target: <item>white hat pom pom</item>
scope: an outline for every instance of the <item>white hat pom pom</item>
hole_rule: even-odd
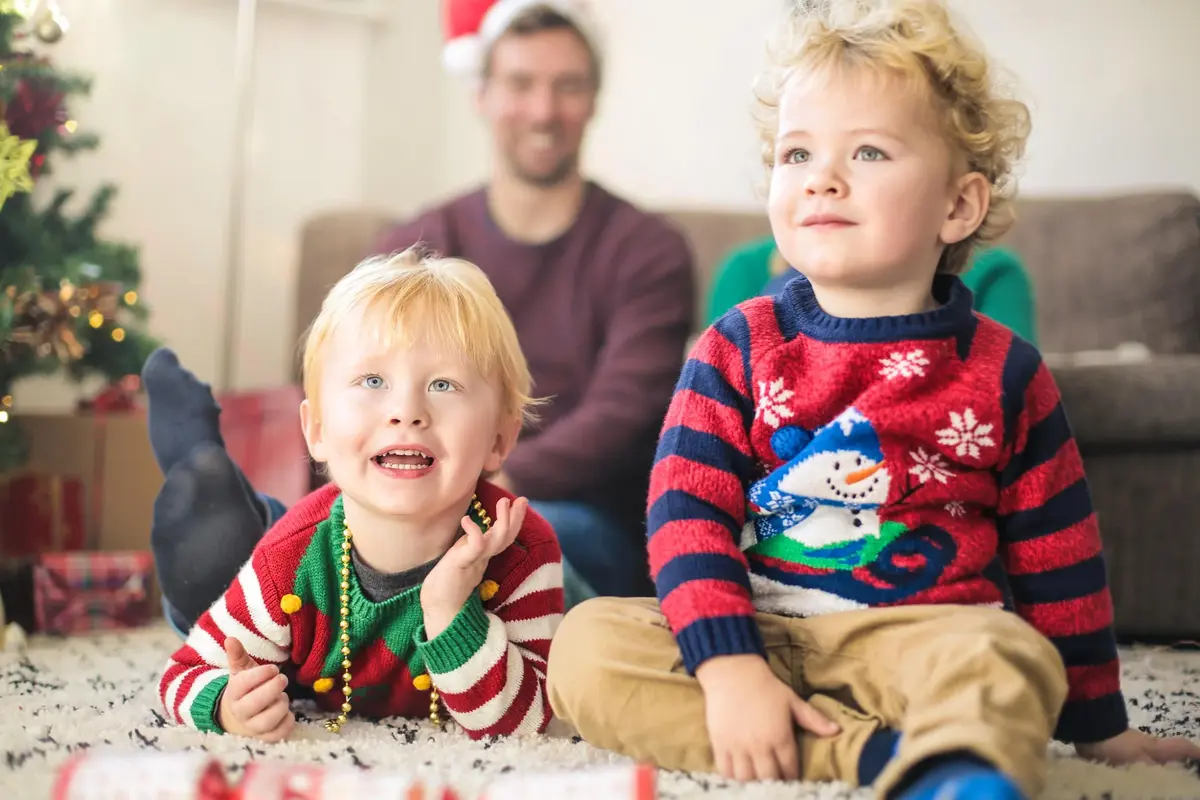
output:
[[[477,76],[481,67],[483,43],[478,35],[463,35],[448,41],[444,46],[442,56],[443,64],[451,73],[461,77],[473,77]]]

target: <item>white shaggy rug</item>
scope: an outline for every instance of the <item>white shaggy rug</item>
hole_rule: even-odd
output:
[[[64,639],[31,638],[25,653],[0,652],[0,798],[48,798],[58,767],[75,751],[100,745],[166,751],[203,749],[222,760],[233,782],[248,759],[351,765],[441,776],[468,793],[479,792],[493,777],[513,771],[553,771],[625,763],[622,759],[564,735],[522,740],[471,741],[459,733],[437,732],[426,724],[399,719],[378,723],[351,721],[338,736],[326,732],[315,709],[298,705],[301,724],[290,741],[277,745],[196,732],[166,724],[158,708],[156,689],[159,672],[178,640],[164,625],[131,632]],[[1200,654],[1138,649],[1123,651],[1125,687],[1134,723],[1154,733],[1200,737]],[[1116,800],[1120,798],[1200,798],[1200,778],[1182,768],[1153,767],[1107,768],[1069,757],[1070,750],[1055,745],[1046,798],[1057,800]],[[660,772],[657,795],[664,800],[743,798],[747,800],[827,800],[871,797],[870,792],[834,785],[736,784],[707,776]]]

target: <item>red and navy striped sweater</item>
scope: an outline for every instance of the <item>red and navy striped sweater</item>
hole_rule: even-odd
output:
[[[1098,741],[1127,729],[1101,542],[1080,456],[1051,375],[1035,348],[995,322],[973,313],[971,291],[957,278],[940,275],[933,290],[941,306],[932,312],[896,317],[853,319],[831,317],[820,308],[806,279],[797,277],[779,296],[752,299],[728,313],[701,337],[685,365],[661,434],[648,502],[649,557],[658,597],[690,673],[710,656],[764,652],[755,611],[797,616],[915,603],[988,604],[1012,608],[1056,645],[1066,664],[1071,691],[1055,736],[1069,742]]]

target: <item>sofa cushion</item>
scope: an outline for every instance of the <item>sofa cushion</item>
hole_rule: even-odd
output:
[[[1107,349],[1128,341],[1143,343],[1156,353],[1200,352],[1200,211],[1200,200],[1188,193],[1154,193],[1110,197],[1055,199],[1043,198],[1018,200],[1016,225],[1002,242],[1020,253],[1035,284],[1041,349],[1052,352]]]
[[[1083,453],[1121,452],[1133,449],[1145,451],[1193,448],[1200,444],[1200,355],[1156,356],[1141,363],[1103,364],[1051,368],[1061,393],[1064,407]]]

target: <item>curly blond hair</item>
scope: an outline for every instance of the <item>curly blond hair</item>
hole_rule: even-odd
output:
[[[938,272],[961,273],[977,244],[994,241],[1009,229],[1014,219],[1013,202],[1016,186],[1013,168],[1022,156],[1030,130],[1029,107],[1006,93],[981,46],[964,35],[941,0],[796,0],[794,8],[767,46],[767,63],[755,90],[755,115],[763,145],[762,156],[768,171],[774,166],[780,99],[791,78],[798,73],[831,68],[866,69],[885,72],[922,83],[935,105],[946,142],[964,158],[968,172],[979,172],[989,181],[991,192],[989,211],[980,226],[970,237],[946,247],[939,262]]]

